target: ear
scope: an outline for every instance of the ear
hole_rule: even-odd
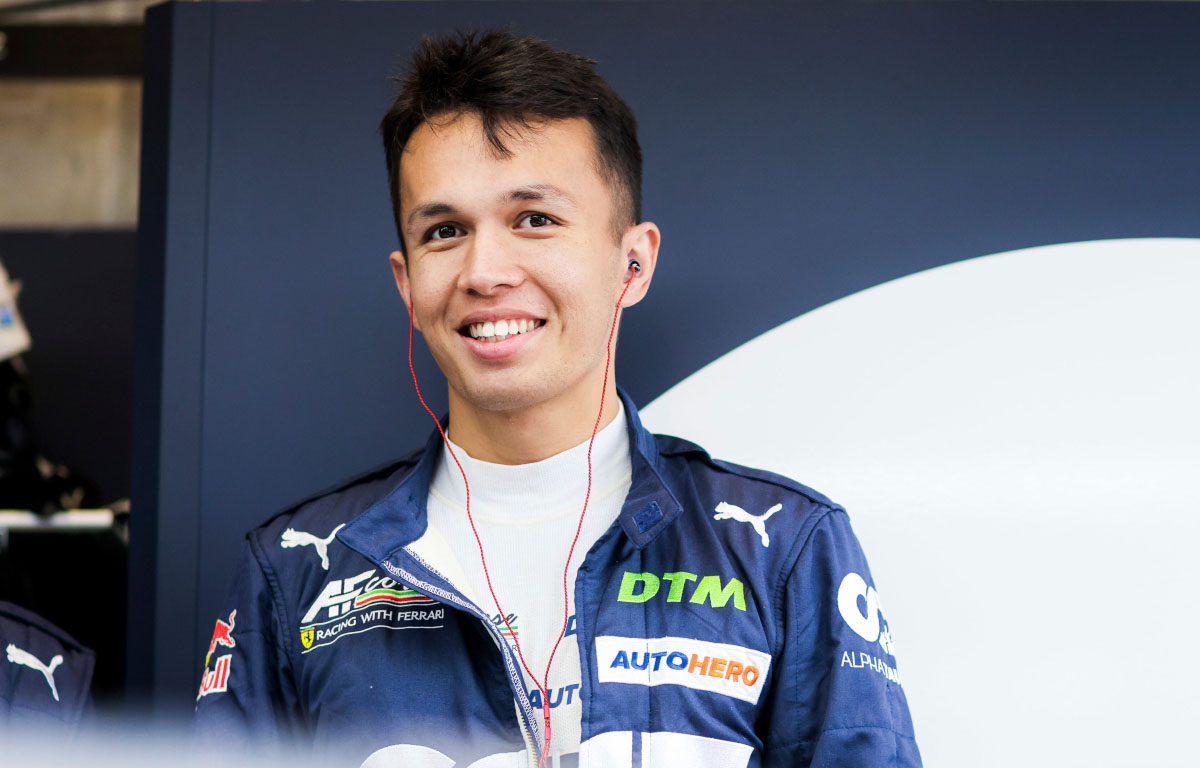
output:
[[[643,222],[630,228],[622,238],[622,252],[625,256],[622,274],[627,277],[628,259],[636,259],[641,267],[640,271],[631,277],[632,282],[627,291],[621,305],[624,308],[635,305],[643,299],[649,289],[655,270],[661,237],[659,228],[653,222]]]
[[[413,319],[413,323],[416,330],[421,331],[420,326],[412,307],[411,286],[405,256],[401,251],[394,251],[388,256],[391,265],[398,290],[409,314]]]

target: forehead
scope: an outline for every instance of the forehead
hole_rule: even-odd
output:
[[[480,118],[472,113],[439,119],[420,125],[408,140],[400,159],[399,187],[402,211],[435,201],[458,205],[503,194],[512,188],[542,185],[550,185],[566,191],[583,207],[603,206],[597,213],[607,216],[611,200],[599,167],[599,157],[591,125],[583,117],[535,123],[528,127],[512,124],[500,125],[500,137],[510,154],[503,154],[487,141]]]

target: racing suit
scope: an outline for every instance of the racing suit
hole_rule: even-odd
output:
[[[581,751],[560,761],[594,768],[772,766],[918,766],[920,759],[890,637],[864,556],[841,507],[787,478],[714,460],[691,442],[646,432],[631,401],[622,392],[630,441],[632,484],[618,519],[584,556],[575,584],[576,619],[564,641],[578,643],[582,685],[558,696],[579,696],[582,706]],[[514,652],[490,617],[492,605],[473,601],[453,584],[458,562],[437,531],[426,526],[427,489],[442,447],[436,431],[421,452],[350,481],[276,516],[250,534],[211,642],[197,704],[196,727],[201,735],[255,741],[300,737],[352,764],[375,766],[534,766],[542,744],[540,698],[526,687]]]

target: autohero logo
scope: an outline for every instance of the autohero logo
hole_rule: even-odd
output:
[[[850,571],[843,579],[838,590],[837,601],[839,611],[849,628],[869,643],[878,643],[884,652],[894,660],[895,652],[894,643],[888,624],[884,618],[878,595],[873,586],[869,586],[859,574]],[[853,653],[847,650],[843,652],[841,666],[869,667],[900,685],[897,671],[881,659],[864,652]]]
[[[711,575],[701,577],[694,573],[680,571],[664,573],[661,577],[653,573],[638,573],[626,571],[623,575],[618,597],[618,602],[645,603],[658,595],[664,581],[669,585],[664,596],[667,603],[678,603],[684,600],[686,588],[695,583],[690,592],[688,603],[709,605],[716,608],[724,608],[732,599],[734,607],[744,612],[746,608],[744,584],[735,578],[723,584],[720,575]]]
[[[595,641],[598,669],[598,678],[601,683],[621,683],[651,686],[664,685],[678,685],[728,696],[752,703],[758,702],[771,661],[770,654],[740,646],[679,637],[639,638],[600,636]]]
[[[304,653],[332,644],[345,635],[359,634],[376,628],[399,629],[438,629],[445,617],[445,608],[432,599],[391,578],[379,574],[372,569],[348,578],[331,580],[325,584],[321,592],[301,620],[300,639]]]

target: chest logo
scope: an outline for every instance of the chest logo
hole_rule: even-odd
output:
[[[716,506],[714,520],[723,520],[730,519],[751,525],[759,535],[764,547],[769,547],[769,538],[765,525],[767,520],[782,508],[782,504],[776,504],[761,515],[753,515],[741,507],[722,501]]]
[[[635,638],[612,636],[598,636],[595,640],[598,679],[600,683],[618,683],[647,686],[674,685],[721,694],[754,704],[758,702],[771,661],[769,654],[746,647],[682,637]]]
[[[63,655],[54,655],[48,665],[43,664],[39,659],[32,654],[10,643],[7,647],[7,658],[9,662],[30,668],[42,674],[50,688],[54,700],[59,702],[59,698],[53,676],[54,671],[63,661]]]
[[[289,528],[284,531],[281,540],[281,548],[291,548],[309,545],[313,546],[319,556],[323,570],[329,571],[328,547],[337,533],[345,524],[340,524],[332,530],[328,536],[322,539],[310,533]]]
[[[445,608],[437,605],[435,600],[371,569],[344,579],[331,579],[324,587],[301,620],[299,635],[304,654],[332,644],[342,637],[359,634],[379,628],[394,630],[409,629],[440,629],[445,618]]]
[[[669,585],[665,597],[667,603],[678,603],[683,601],[685,588],[694,582],[689,603],[711,606],[717,608],[724,608],[732,599],[734,607],[742,611],[746,611],[744,583],[733,577],[723,584],[720,575],[700,576],[694,573],[680,571],[665,573],[660,576],[650,572],[640,573],[625,571],[623,575],[617,602],[644,603],[658,595],[665,580]]]

